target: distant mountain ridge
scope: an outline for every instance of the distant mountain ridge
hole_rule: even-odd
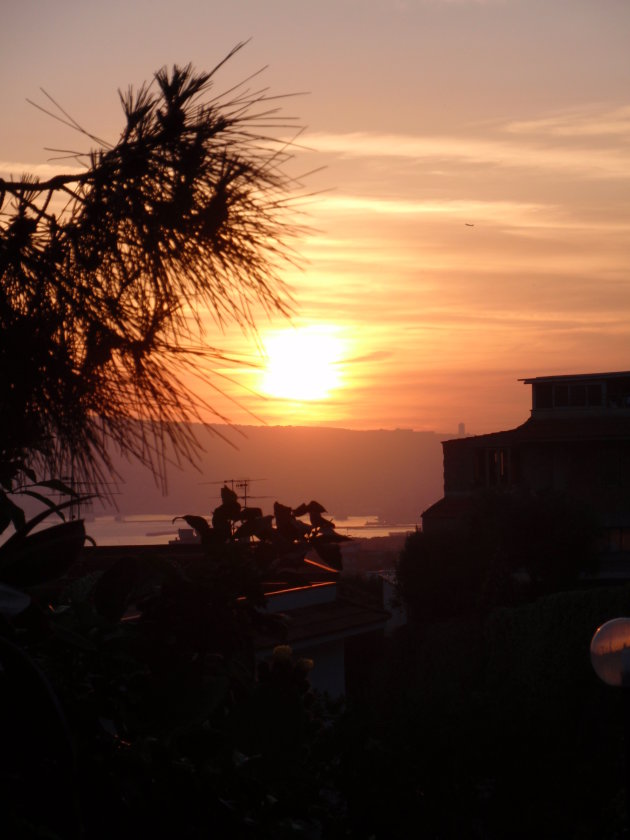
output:
[[[216,426],[217,430],[235,444],[236,449],[215,436],[211,436],[201,427],[193,427],[205,449],[198,459],[198,470],[188,464],[182,470],[172,467],[168,474],[168,495],[163,496],[148,471],[120,459],[114,459],[123,479],[117,501],[120,514],[163,513],[196,513],[206,515],[219,503],[220,484],[225,480],[252,479],[248,492],[252,503],[270,513],[275,499],[293,507],[312,498],[318,500],[335,516],[374,514],[390,522],[418,522],[421,511],[441,497],[443,480],[441,441],[451,436],[403,429],[364,431],[322,427],[280,426]]]

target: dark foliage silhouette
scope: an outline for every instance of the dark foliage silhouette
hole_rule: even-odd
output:
[[[83,522],[75,520],[33,534],[35,519],[25,523],[0,550],[0,701],[4,747],[0,761],[4,822],[12,836],[98,837],[175,834],[190,838],[206,836],[209,829],[230,836],[281,837],[338,818],[322,791],[333,749],[325,726],[329,713],[309,688],[310,661],[293,657],[290,647],[280,646],[268,665],[257,665],[255,639],[274,645],[286,639],[285,617],[266,613],[264,580],[281,578],[299,582],[306,552],[322,543],[339,552],[339,544],[297,519],[290,507],[276,504],[282,525],[276,526],[258,510],[241,506],[236,494],[226,487],[209,523],[204,517],[184,517],[205,537],[200,555],[176,562],[165,557],[130,554],[101,569],[92,568],[77,554],[84,538]],[[44,512],[62,515],[68,501]]]
[[[206,548],[214,548],[230,543],[237,544],[255,566],[264,572],[298,570],[312,548],[320,562],[332,570],[340,571],[342,567],[341,543],[351,539],[335,531],[333,520],[326,520],[320,514],[326,509],[317,502],[303,503],[294,509],[275,501],[273,515],[263,515],[261,508],[242,507],[235,491],[226,485],[221,488],[221,504],[212,512],[212,525],[203,517],[190,514],[174,518],[183,520],[195,530]],[[310,512],[310,526],[298,518]]]
[[[210,72],[196,72],[190,65],[157,71],[152,83],[120,95],[125,123],[118,141],[112,145],[88,133],[50,97],[52,116],[76,131],[95,148],[87,154],[72,154],[83,167],[42,182],[30,176],[0,183],[0,477],[15,476],[24,465],[55,476],[71,472],[75,480],[88,480],[102,487],[111,472],[110,445],[148,465],[157,477],[164,479],[166,457],[192,459],[198,443],[184,421],[197,421],[211,409],[198,394],[210,393],[207,382],[192,390],[183,377],[199,374],[200,360],[223,358],[220,350],[206,342],[204,323],[209,309],[217,326],[236,321],[245,331],[255,330],[254,305],[288,314],[291,298],[279,275],[280,266],[296,258],[288,243],[297,230],[289,218],[289,194],[294,185],[285,168],[291,146],[274,138],[291,120],[279,114],[274,97],[241,84],[222,96],[213,92],[215,74],[240,46]]]

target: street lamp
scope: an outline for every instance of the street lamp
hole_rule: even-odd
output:
[[[620,617],[604,623],[595,632],[591,640],[590,649],[591,662],[597,676],[608,685],[623,687],[623,712],[625,768],[626,818],[630,822],[630,618]]]
[[[623,617],[610,620],[599,627],[595,632],[591,640],[590,649],[591,662],[597,676],[609,685],[630,687],[630,618]]]

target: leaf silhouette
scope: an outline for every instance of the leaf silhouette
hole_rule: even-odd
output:
[[[179,520],[183,520],[192,528],[197,532],[203,543],[204,543],[212,539],[213,534],[213,530],[205,518],[197,515],[181,515],[173,518],[172,522],[174,523]]]
[[[85,528],[82,520],[72,520],[29,535],[15,535],[0,548],[0,581],[19,586],[33,586],[59,577],[67,571],[78,558],[85,542]],[[20,538],[14,541],[14,536]]]
[[[316,538],[310,543],[324,564],[337,571],[341,571],[343,566],[340,549],[338,543],[331,543],[321,538]]]

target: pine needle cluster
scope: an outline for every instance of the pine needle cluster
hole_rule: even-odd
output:
[[[203,359],[223,359],[223,354],[205,338],[209,311],[218,331],[229,321],[255,333],[255,309],[290,314],[292,299],[280,276],[282,266],[299,260],[289,243],[298,230],[293,221],[294,180],[285,172],[293,147],[278,138],[291,122],[281,114],[275,97],[244,83],[221,95],[213,95],[214,75],[241,45],[210,72],[196,72],[190,65],[157,71],[152,82],[120,95],[125,121],[119,140],[111,145],[88,133],[53,100],[52,116],[83,134],[94,147],[88,154],[70,153],[84,167],[41,181],[28,176],[0,182],[0,469],[5,478],[24,464],[54,474],[71,469],[74,476],[102,487],[112,471],[112,447],[148,466],[156,477],[164,479],[166,458],[193,459],[198,443],[187,423],[207,417],[211,407],[184,382]]]

